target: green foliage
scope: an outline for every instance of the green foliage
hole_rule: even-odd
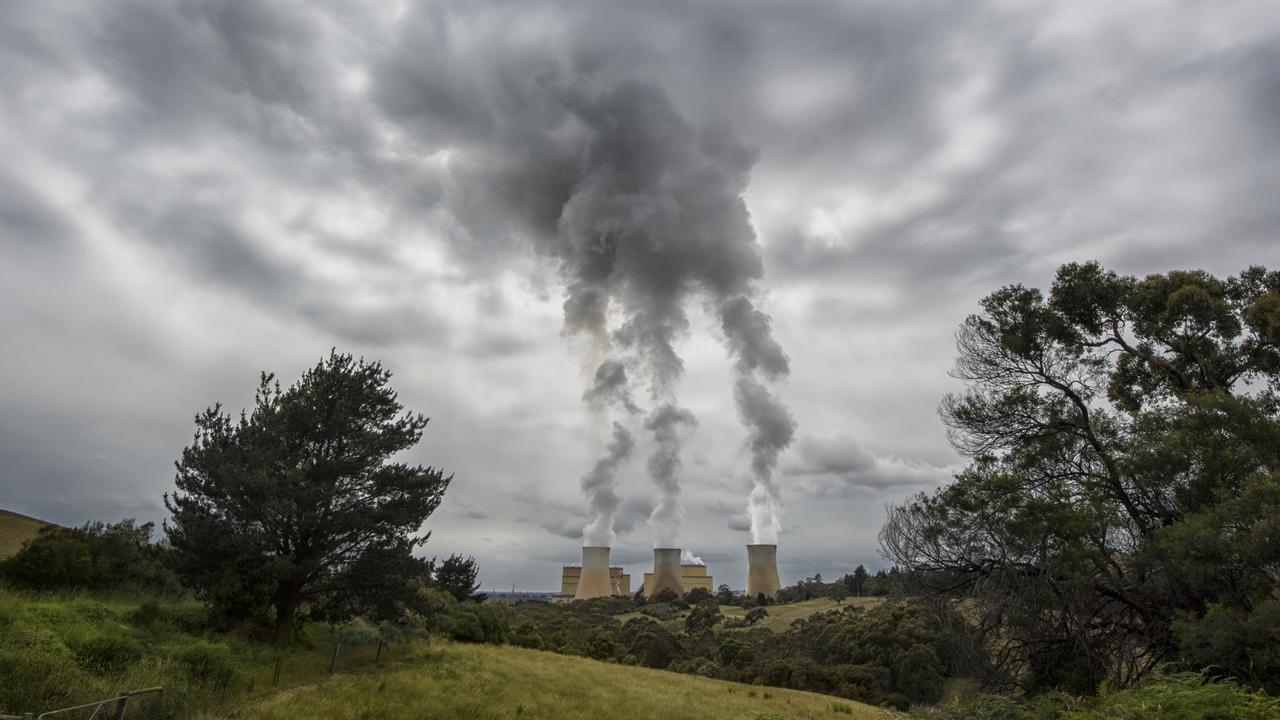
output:
[[[198,640],[179,649],[174,657],[192,679],[203,681],[225,678],[233,672],[230,648],[227,644]]]
[[[95,633],[77,641],[71,647],[78,662],[90,670],[102,672],[120,672],[142,655],[141,647],[136,640],[120,632],[109,630]]]
[[[432,582],[434,586],[452,595],[458,602],[462,602],[472,597],[479,588],[477,580],[478,572],[478,567],[474,557],[463,558],[460,554],[452,554],[439,565],[435,570]]]
[[[414,535],[439,504],[451,479],[435,469],[390,461],[393,456],[417,444],[428,422],[424,416],[405,412],[388,384],[391,374],[380,366],[334,351],[286,390],[263,372],[253,411],[235,421],[217,405],[196,416],[196,437],[178,461],[177,491],[165,500],[174,520],[166,527],[181,578],[222,614],[232,617],[262,617],[271,610],[280,639],[287,640],[299,611],[308,609],[333,621],[360,614],[389,619],[406,611],[429,567],[410,553],[427,538]]]
[[[692,606],[714,599],[712,594],[705,588],[699,587],[691,590],[685,594],[684,601]]]
[[[79,528],[45,527],[16,554],[1,566],[5,579],[14,587],[42,591],[78,589],[100,591],[141,591],[174,594],[182,592],[179,583],[171,568],[167,548],[151,543],[152,523],[137,525],[130,518],[113,524],[94,522]]]
[[[916,717],[926,720],[1261,720],[1280,717],[1280,700],[1247,690],[1230,681],[1207,681],[1201,674],[1186,673],[1171,675],[1158,675],[1127,689],[1106,691],[1096,697],[1078,698],[1052,693],[1019,700],[1004,696],[983,694],[919,712]]]
[[[880,536],[883,550],[925,594],[962,602],[995,662],[985,678],[994,686],[1091,692],[1107,679],[1129,684],[1160,663],[1177,660],[1231,674],[1258,687],[1277,687],[1280,671],[1265,632],[1251,640],[1248,629],[1266,624],[1280,555],[1280,348],[1275,334],[1280,274],[1255,267],[1225,280],[1198,271],[1125,278],[1089,262],[1061,266],[1049,295],[1014,285],[990,294],[959,330],[956,376],[967,382],[964,394],[945,397],[941,410],[954,446],[974,459],[953,484],[892,509]]]

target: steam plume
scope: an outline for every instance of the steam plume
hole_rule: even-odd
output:
[[[696,426],[697,422],[692,413],[673,404],[664,404],[655,410],[646,421],[645,427],[653,433],[656,448],[648,460],[647,467],[650,476],[660,492],[660,498],[650,517],[650,523],[653,534],[654,547],[678,547],[683,521],[683,509],[680,503],[680,487],[677,473],[681,464],[680,456],[681,444],[680,425]]]
[[[583,533],[584,546],[611,547],[614,537],[614,520],[619,504],[619,498],[616,492],[616,476],[618,465],[630,455],[634,446],[634,441],[629,431],[621,423],[614,422],[611,442],[608,446],[606,455],[598,460],[590,472],[581,479],[581,486],[587,498],[590,521]]]
[[[781,494],[773,474],[780,454],[793,440],[796,424],[789,411],[760,380],[760,376],[772,381],[786,376],[789,372],[789,361],[784,351],[772,336],[769,317],[755,308],[749,298],[740,296],[723,303],[720,310],[721,322],[731,354],[736,356],[735,400],[742,420],[749,430],[749,446],[752,458],[753,487],[749,497],[748,508],[753,543],[776,544],[781,525]]]

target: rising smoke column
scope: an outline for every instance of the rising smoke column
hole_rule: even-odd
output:
[[[742,199],[756,155],[725,127],[695,123],[682,116],[659,85],[625,77],[628,69],[609,63],[607,48],[572,48],[577,39],[520,46],[506,54],[472,57],[470,50],[485,43],[449,44],[455,28],[463,38],[474,28],[466,22],[454,25],[449,16],[421,11],[412,26],[423,30],[405,35],[407,62],[381,67],[376,95],[390,117],[431,134],[430,148],[448,148],[448,182],[439,186],[452,217],[469,235],[466,251],[479,253],[513,235],[532,242],[537,253],[555,263],[565,287],[564,332],[589,340],[588,371],[592,380],[604,362],[625,361],[628,373],[618,377],[645,390],[646,427],[655,448],[645,467],[661,496],[651,519],[657,545],[673,546],[680,530],[680,442],[696,421],[678,400],[683,365],[674,345],[688,331],[687,302],[696,295],[719,304],[738,297],[753,298],[763,272],[760,250]],[[606,535],[615,452],[611,449],[602,454],[604,476],[589,472],[584,482],[592,530]],[[744,384],[739,396],[755,398],[754,388]],[[503,48],[510,38],[495,36],[493,46]],[[550,53],[548,47],[569,47],[566,54]],[[608,421],[601,412],[595,419],[602,427]]]
[[[685,306],[691,294],[702,291],[718,297],[746,290],[751,280],[762,275],[762,265],[742,198],[754,154],[721,129],[697,128],[678,114],[659,87],[627,80],[598,93],[568,92],[565,102],[578,126],[589,129],[582,156],[582,171],[559,215],[557,253],[569,292],[564,305],[566,331],[599,338],[612,308],[621,316],[621,326],[610,335],[612,342],[643,370],[652,410],[644,423],[655,444],[645,468],[661,495],[650,519],[655,546],[676,546],[684,513],[679,500],[682,434],[696,425],[696,418],[678,402],[678,383],[684,368],[674,344],[689,329]]]
[[[611,547],[614,537],[614,521],[620,501],[616,488],[617,469],[630,455],[634,447],[634,438],[622,423],[614,422],[612,426],[612,437],[603,456],[598,459],[590,471],[579,482],[586,498],[589,521],[583,532],[583,546]],[[594,383],[582,396],[594,417],[601,418],[610,407],[620,408],[632,414],[640,412],[628,392],[625,366],[619,361],[610,359],[600,363],[594,375]]]
[[[753,543],[776,544],[780,526],[781,495],[774,474],[779,455],[792,443],[796,427],[794,419],[786,408],[760,379],[775,382],[789,374],[789,358],[772,336],[769,317],[755,308],[749,297],[740,296],[721,303],[720,310],[721,325],[731,354],[736,356],[734,397],[740,416],[748,428],[753,485],[748,504]]]

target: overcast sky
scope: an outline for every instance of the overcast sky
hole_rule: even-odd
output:
[[[0,31],[0,507],[67,524],[126,517],[158,521],[195,413],[217,401],[234,410],[249,406],[260,369],[291,381],[333,347],[385,363],[404,404],[433,418],[422,442],[407,457],[456,474],[425,552],[475,554],[486,588],[557,589],[560,564],[577,560],[585,518],[581,482],[608,437],[582,403],[589,347],[564,330],[565,272],[553,249],[583,162],[609,128],[641,128],[640,156],[660,173],[691,160],[665,132],[683,132],[723,165],[731,200],[740,192],[750,223],[730,233],[764,261],[752,288],[791,364],[776,390],[798,425],[776,473],[784,504],[779,556],[783,581],[880,565],[875,540],[886,504],[945,482],[963,461],[949,448],[935,410],[952,381],[953,331],[982,296],[1009,282],[1045,287],[1059,263],[1092,258],[1131,275],[1195,267],[1226,276],[1253,264],[1280,265],[1280,13],[1273,2],[624,2],[82,1],[6,2]],[[733,364],[711,299],[694,290],[685,298],[678,400],[698,418],[685,439],[681,477],[685,546],[706,560],[717,583],[743,586],[751,453],[734,403]],[[614,556],[638,578],[651,556],[648,518],[659,496],[645,472],[646,437],[639,432],[637,454],[621,466]],[[609,103],[637,87],[646,104]]]

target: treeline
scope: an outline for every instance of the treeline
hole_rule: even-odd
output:
[[[756,605],[754,599],[734,598],[751,606],[745,622],[726,622],[718,599],[699,589],[681,599],[666,596],[639,603],[633,598],[604,598],[561,605],[528,602],[511,607],[509,642],[527,647],[746,683],[813,691],[870,703],[901,708],[939,701],[946,676],[973,672],[966,664],[976,659],[967,646],[965,623],[945,610],[903,600],[815,613],[780,632],[752,626],[780,604]],[[621,622],[616,616],[635,610],[643,615]],[[673,629],[668,621],[682,614],[684,619]],[[820,583],[806,582],[808,591]]]

